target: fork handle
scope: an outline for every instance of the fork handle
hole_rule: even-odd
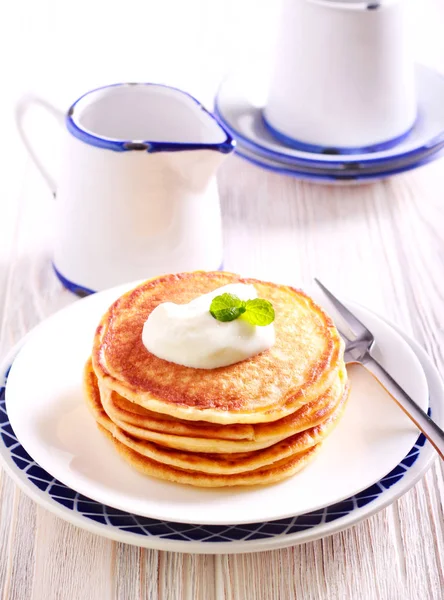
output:
[[[378,381],[430,442],[436,450],[443,461],[444,459],[444,432],[418,405],[397,383],[391,376],[374,358],[367,354],[360,362]]]

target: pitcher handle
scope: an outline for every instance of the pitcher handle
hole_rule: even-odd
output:
[[[15,110],[15,118],[19,134],[26,148],[38,169],[54,195],[56,191],[56,184],[53,178],[40,159],[38,155],[35,151],[26,133],[23,122],[26,114],[32,106],[39,106],[45,109],[62,125],[64,120],[64,113],[45,100],[37,96],[31,95],[24,95],[19,101]]]

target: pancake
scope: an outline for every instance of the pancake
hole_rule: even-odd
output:
[[[252,431],[252,439],[236,440],[210,437],[211,429],[205,436],[193,437],[193,430],[190,435],[180,435],[174,433],[173,420],[165,422],[166,428],[162,431],[157,431],[147,428],[150,424],[150,418],[147,422],[142,419],[135,425],[122,420],[113,411],[113,399],[117,394],[101,384],[100,389],[101,402],[105,411],[110,418],[121,430],[138,439],[150,441],[172,448],[195,452],[227,453],[253,451],[266,448],[297,433],[318,425],[333,414],[343,395],[346,383],[346,374],[341,371],[337,379],[321,398],[306,405],[294,413],[276,422],[259,424],[250,426]],[[202,428],[197,432],[202,434],[207,424],[209,429],[213,424],[198,423]],[[90,372],[89,377],[95,378],[94,372]],[[132,419],[136,422],[136,414]],[[195,424],[191,421],[190,426]],[[168,429],[169,424],[172,429]]]
[[[345,390],[333,413],[317,426],[306,430],[290,437],[264,450],[226,454],[220,454],[185,452],[165,447],[130,436],[120,429],[108,416],[102,407],[100,394],[87,370],[85,380],[86,394],[90,409],[99,425],[106,430],[119,442],[136,453],[158,463],[189,471],[196,471],[207,474],[228,475],[244,473],[265,467],[304,452],[322,442],[335,426],[344,409],[348,395],[348,385]]]
[[[317,399],[332,386],[343,366],[343,343],[332,321],[314,301],[302,292],[290,287],[248,279],[227,272],[196,272],[174,275],[166,275],[143,283],[117,300],[104,315],[95,335],[93,349],[93,367],[101,386],[111,389],[128,400],[148,410],[185,420],[226,424],[249,424],[273,422],[293,413],[300,407]],[[142,342],[142,328],[149,314],[158,304],[168,301],[182,304],[229,283],[254,284],[259,297],[272,301],[276,315],[275,322],[276,342],[270,349],[249,359],[224,367],[209,370],[189,368],[160,359],[148,352]]]
[[[105,408],[111,419],[123,427],[130,425],[152,431],[182,436],[197,437],[227,440],[254,440],[254,435],[253,425],[245,424],[233,424],[223,425],[201,421],[189,421],[150,411],[124,398],[111,390],[107,395],[108,399]]]
[[[199,421],[187,421],[149,411],[127,400],[115,392],[106,393],[106,404],[104,395],[101,396],[106,411],[110,418],[124,429],[128,425],[133,425],[142,429],[175,435],[226,440],[261,441],[277,439],[303,430],[316,425],[333,411],[339,394],[334,395],[331,388],[316,400],[306,404],[290,415],[274,422],[254,424],[221,425]],[[339,378],[344,385],[346,376],[345,370],[339,372]]]
[[[304,468],[316,455],[321,448],[321,444],[312,447],[305,451],[262,468],[244,473],[225,475],[203,473],[196,471],[189,471],[180,469],[154,461],[136,452],[119,441],[107,430],[99,424],[99,429],[110,438],[119,454],[133,467],[145,475],[154,477],[172,482],[208,488],[259,485],[264,485],[278,482],[295,474]]]

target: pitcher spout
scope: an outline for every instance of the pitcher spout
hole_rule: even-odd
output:
[[[167,164],[170,175],[183,190],[189,193],[201,194],[205,191],[214,177],[219,167],[226,157],[227,153],[213,151],[204,149],[204,150],[193,152],[182,152],[165,155],[163,164]]]
[[[212,113],[207,110],[198,100],[186,92],[169,86],[157,84],[144,84],[150,87],[150,98],[156,102],[153,108],[153,114],[156,118],[156,126],[151,125],[151,139],[144,142],[149,153],[197,150],[207,150],[221,154],[230,154],[234,149],[237,143]]]
[[[152,106],[152,114],[155,115],[156,124],[151,126],[151,140],[147,142],[147,152],[197,150],[209,150],[222,154],[229,154],[234,150],[236,143],[229,133],[223,127],[214,115],[207,110],[199,101],[188,93],[170,86],[155,84],[146,84],[149,88],[149,95]]]
[[[168,124],[164,124],[164,141],[155,144],[151,143],[148,152],[163,152],[165,161],[176,178],[180,178],[184,187],[190,191],[198,193],[204,191],[212,179],[221,163],[225,160],[226,156],[234,150],[236,142],[218,121],[216,117],[207,110],[193,97],[186,92],[165,86],[155,86],[161,88],[162,95],[175,100],[174,110],[170,110],[165,106],[162,114],[167,115]]]

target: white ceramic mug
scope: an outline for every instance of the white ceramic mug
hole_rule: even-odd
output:
[[[190,95],[174,88],[155,84],[116,84],[91,91],[80,97],[64,115],[46,101],[35,97],[23,97],[17,108],[17,124],[25,144],[56,197],[54,268],[64,285],[73,291],[83,294],[104,289],[125,282],[168,273],[200,269],[215,270],[222,266],[222,236],[218,192],[214,175],[217,168],[226,155],[234,149],[234,141],[209,112]],[[23,127],[23,118],[27,110],[36,103],[49,110],[65,129],[61,171],[57,184],[47,172],[30,144]]]
[[[267,103],[264,112],[264,121],[273,134],[284,143],[303,150],[315,152],[348,153],[379,150],[393,146],[409,133],[415,122],[417,112],[413,63],[405,11],[407,0],[292,0],[284,0],[277,41],[276,52]]]

